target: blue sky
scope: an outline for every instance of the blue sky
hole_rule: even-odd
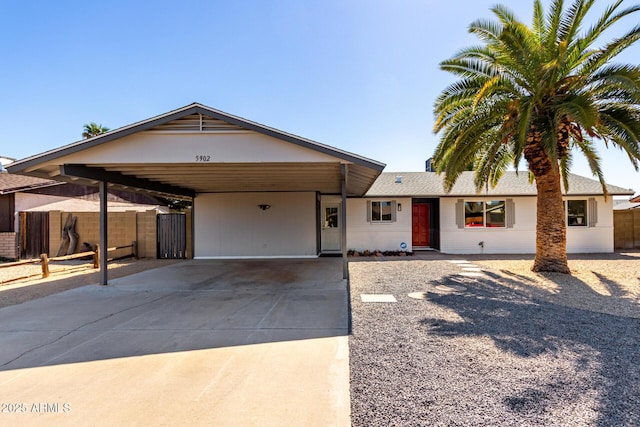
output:
[[[0,0],[0,155],[23,158],[81,139],[82,124],[94,121],[114,129],[195,102],[387,163],[386,171],[420,171],[435,148],[438,136],[433,134],[433,103],[439,92],[452,81],[452,77],[438,69],[438,63],[477,41],[467,33],[468,24],[479,17],[491,17],[492,0],[441,0],[205,1],[116,1],[102,2],[68,1],[63,2]],[[640,177],[624,154],[601,146],[605,176],[609,183],[640,191]],[[532,1],[505,2],[526,22],[530,21]],[[640,47],[639,43],[621,57],[626,62],[638,62]],[[590,176],[585,163],[576,160],[573,172]],[[621,22],[620,29],[628,29],[637,22],[638,16]],[[611,2],[599,1],[601,7]]]

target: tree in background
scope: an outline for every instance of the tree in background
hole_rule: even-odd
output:
[[[82,137],[86,139],[94,137],[105,133],[109,131],[109,128],[95,123],[96,122],[91,122],[88,124],[84,124],[83,132],[82,133]]]
[[[506,6],[498,5],[491,9],[497,20],[478,19],[468,29],[480,39],[481,45],[466,48],[439,65],[460,78],[439,94],[434,106],[436,120],[434,131],[442,134],[434,155],[437,172],[444,173],[445,188],[450,191],[461,172],[470,164],[474,165],[476,187],[495,186],[507,168],[512,165],[517,169],[523,156],[537,188],[536,256],[532,270],[569,273],[566,251],[566,229],[561,182],[568,190],[568,175],[574,153],[582,153],[588,160],[592,172],[607,192],[594,140],[603,140],[605,146],[613,146],[625,151],[637,171],[640,158],[640,69],[638,65],[615,64],[610,61],[640,38],[640,26],[636,26],[619,37],[597,46],[603,33],[623,18],[640,11],[639,4],[621,9],[622,0],[616,1],[591,25],[585,27],[585,17],[595,0],[576,0],[565,10],[562,0],[553,0],[546,14],[540,0],[535,0],[532,26],[523,25]]]

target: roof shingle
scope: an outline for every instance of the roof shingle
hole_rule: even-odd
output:
[[[18,192],[36,188],[62,184],[60,181],[50,180],[34,177],[14,174],[3,172],[5,173],[0,173],[0,195]]]
[[[444,175],[439,175],[433,172],[390,172],[382,173],[374,183],[365,197],[397,196],[418,197],[494,196],[536,196],[535,182],[529,182],[529,173],[510,171],[505,173],[495,188],[488,187],[478,193],[475,188],[473,171],[468,171],[461,174],[451,192],[446,193],[443,184]],[[569,191],[563,194],[570,195],[602,195],[603,191],[599,181],[573,174],[569,174]],[[607,189],[610,195],[633,195],[635,191],[612,185],[607,185]],[[400,182],[396,182],[398,177],[402,177]]]

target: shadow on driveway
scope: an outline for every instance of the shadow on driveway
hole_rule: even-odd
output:
[[[112,280],[108,286],[87,286],[26,303],[0,309],[0,333],[3,345],[0,349],[0,370],[4,370],[148,354],[346,335],[348,322],[346,282],[341,279],[340,259],[321,258],[310,260],[242,260],[193,260]]]
[[[5,425],[217,425],[347,425],[349,421],[348,321],[347,283],[342,278],[341,259],[321,258],[309,260],[226,261],[192,260],[110,281],[108,286],[86,286],[0,309],[0,383],[5,401],[19,403],[11,413],[0,413],[0,424]],[[46,415],[33,403],[44,404]]]

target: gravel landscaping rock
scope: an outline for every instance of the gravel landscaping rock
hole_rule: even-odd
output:
[[[482,267],[483,277],[461,277],[462,267],[447,261],[464,257],[433,256],[423,259],[377,262],[350,262],[350,278],[353,328],[350,343],[352,422],[354,426],[466,426],[489,425],[526,426],[640,426],[640,319],[626,315],[636,313],[638,302],[632,296],[637,290],[637,271],[629,283],[618,283],[608,272],[600,275],[614,292],[598,293],[584,280],[546,278],[546,285],[511,265],[508,273],[500,272],[500,259],[490,259],[486,265],[478,259],[468,259]],[[395,295],[397,303],[365,303],[360,300],[361,293]],[[595,260],[584,260],[596,278],[600,270]],[[441,284],[452,289],[464,285],[465,291],[443,292]],[[589,295],[580,302],[571,301],[569,297],[582,293]],[[408,297],[413,292],[423,292],[424,300]],[[639,266],[637,257],[629,266],[631,270]],[[577,286],[586,289],[569,291],[565,288]],[[612,258],[601,261],[606,264],[617,260]]]

